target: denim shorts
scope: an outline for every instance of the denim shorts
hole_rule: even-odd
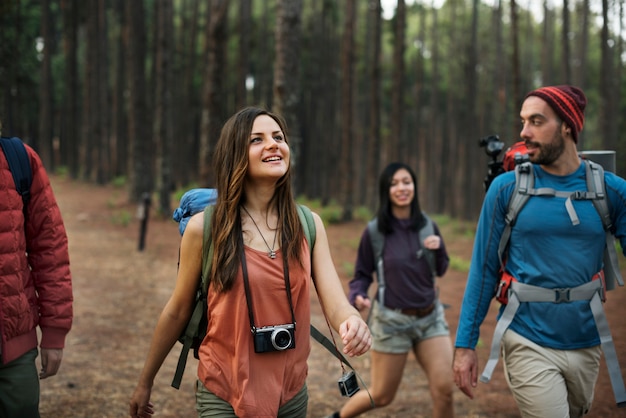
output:
[[[372,336],[372,349],[379,352],[396,354],[407,353],[422,340],[439,336],[450,336],[449,327],[444,314],[444,307],[437,299],[435,308],[431,313],[423,317],[412,316],[403,314],[395,310],[387,308],[374,301],[373,309],[370,324],[370,329]]]

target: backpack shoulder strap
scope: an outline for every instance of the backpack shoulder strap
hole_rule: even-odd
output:
[[[534,188],[534,171],[531,162],[525,162],[515,167],[515,187],[512,195],[509,201],[507,213],[505,216],[505,226],[498,247],[498,255],[502,269],[504,270],[504,254],[510,238],[512,226],[515,224],[517,216],[530,197],[529,191]]]
[[[620,286],[624,285],[622,276],[621,276],[617,254],[615,247],[615,238],[613,232],[613,226],[608,205],[604,175],[604,170],[601,165],[589,160],[582,160],[585,164],[587,188],[589,192],[594,192],[596,197],[592,202],[598,213],[602,221],[606,236],[606,243],[604,255],[604,272],[606,287],[607,290],[614,290],[616,281]]]
[[[192,347],[194,340],[199,339],[200,335],[204,334],[204,330],[200,330],[203,319],[207,313],[207,300],[209,281],[209,277],[213,252],[213,247],[211,239],[211,218],[213,210],[213,205],[209,205],[204,210],[203,242],[202,249],[202,262],[200,282],[197,289],[192,313],[183,334],[180,339],[183,345],[171,386],[179,390],[189,351]]]
[[[30,199],[30,189],[33,177],[28,154],[23,142],[19,138],[15,137],[10,138],[4,137],[0,139],[0,144],[6,157],[7,161],[15,183],[16,189],[23,199],[24,213],[26,213],[27,206]]]
[[[435,253],[431,250],[424,248],[423,249],[423,245],[425,238],[435,233],[433,222],[432,220],[426,213],[422,212],[426,222],[419,232],[420,248],[422,248],[422,255],[425,257],[430,269],[433,280],[435,280],[436,276],[436,266]]]
[[[311,264],[313,259],[313,250],[316,238],[316,229],[314,220],[310,209],[306,206],[298,204],[297,207],[298,214],[303,227],[305,236],[309,245],[310,250]],[[354,370],[354,369],[347,359],[343,356],[332,342],[312,324],[310,324],[310,335],[330,352],[334,356],[349,367]],[[313,282],[315,286],[315,280],[313,277]]]
[[[384,236],[378,228],[378,219],[374,218],[368,222],[367,226],[375,261],[377,280],[378,284],[377,291],[379,303],[382,305],[384,301],[385,284],[383,260]]]
[[[313,249],[315,244],[316,236],[316,230],[314,220],[310,209],[306,206],[298,204],[297,207],[298,214],[303,227],[305,236],[309,245],[310,252],[312,260]]]
[[[208,291],[209,280],[213,255],[213,250],[211,230],[211,222],[214,206],[212,204],[205,207],[204,212],[203,246],[202,249],[202,267],[201,288],[203,296],[206,298]]]

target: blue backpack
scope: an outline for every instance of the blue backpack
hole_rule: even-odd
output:
[[[207,311],[208,277],[213,248],[210,239],[210,223],[213,207],[217,199],[217,190],[208,188],[196,188],[186,192],[181,199],[179,207],[174,211],[173,219],[179,223],[179,231],[182,236],[189,220],[196,213],[204,211],[204,232],[205,240],[203,247],[201,278],[196,293],[193,312],[185,329],[178,339],[183,345],[174,378],[171,385],[179,390],[189,351],[193,347],[195,359],[198,359],[198,349],[206,334],[208,323]],[[311,259],[316,235],[315,225],[310,209],[302,205],[297,205],[298,212],[311,253]],[[354,370],[350,364],[329,339],[311,324],[310,335],[342,362]]]

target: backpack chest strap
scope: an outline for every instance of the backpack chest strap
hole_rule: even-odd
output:
[[[565,206],[568,214],[573,225],[579,225],[580,221],[572,202],[574,200],[592,200],[603,199],[604,194],[593,191],[575,191],[571,192],[567,191],[560,191],[550,188],[532,188],[522,192],[532,196],[548,196],[565,198]]]
[[[517,282],[512,282],[509,291],[509,301],[496,325],[492,341],[489,358],[479,381],[486,383],[489,382],[499,358],[502,337],[513,320],[521,302],[537,302],[568,303],[573,301],[588,300],[596,325],[615,398],[618,407],[626,406],[626,392],[614,344],[602,304],[602,280],[593,280],[582,285],[572,288],[549,289]]]

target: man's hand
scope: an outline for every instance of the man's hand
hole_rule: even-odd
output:
[[[39,376],[40,379],[44,379],[48,377],[56,375],[59,369],[62,360],[63,354],[63,349],[51,349],[41,348],[41,370]]]
[[[457,387],[467,396],[472,400],[474,397],[473,390],[477,385],[478,371],[478,362],[475,350],[467,348],[456,348],[454,354],[453,367],[454,379]]]

